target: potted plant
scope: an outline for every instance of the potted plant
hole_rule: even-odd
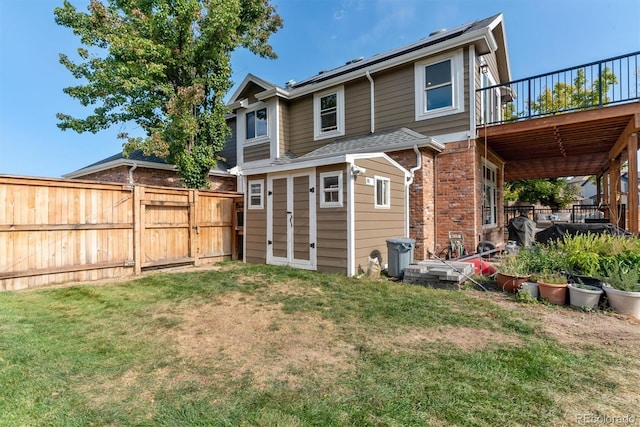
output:
[[[530,277],[526,258],[516,254],[504,258],[497,269],[496,280],[498,288],[506,292],[510,292],[514,293],[519,289],[523,282],[526,282]]]
[[[546,300],[550,303],[560,305],[565,305],[566,300],[568,281],[566,276],[558,271],[544,270],[536,276],[540,298]]]
[[[601,277],[604,283],[602,288],[606,295],[610,306],[619,313],[628,314],[640,319],[640,255],[627,251],[626,253],[607,258],[603,264],[603,274]]]
[[[599,304],[600,298],[603,293],[602,288],[578,282],[579,283],[569,283],[568,285],[570,306],[578,308],[584,308],[593,309]]]

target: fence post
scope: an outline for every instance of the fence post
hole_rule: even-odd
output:
[[[144,195],[144,187],[138,185],[134,185],[134,189],[133,210],[134,214],[133,221],[133,240],[134,262],[134,275],[141,275],[142,253],[142,244],[143,228],[144,210],[145,208],[142,202]]]
[[[197,190],[189,190],[189,200],[188,217],[189,225],[189,256],[193,258],[194,267],[200,264],[200,255],[198,250],[199,246],[199,232],[197,224],[198,224],[196,216],[199,194]]]

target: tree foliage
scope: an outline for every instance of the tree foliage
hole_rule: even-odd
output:
[[[599,78],[589,83],[584,69],[578,69],[576,76],[573,80],[573,84],[561,82],[556,82],[552,88],[546,88],[532,105],[532,110],[540,114],[552,113],[574,109],[586,108],[609,102],[607,94],[611,85],[618,83],[617,77],[608,67],[604,67]]]
[[[91,0],[86,13],[78,11],[67,0],[54,11],[56,23],[72,29],[84,46],[77,50],[79,60],[74,62],[66,54],[60,54],[60,62],[78,79],[85,84],[65,88],[64,92],[85,106],[93,107],[93,113],[82,119],[58,112],[58,128],[95,133],[117,123],[135,122],[147,135],[143,138],[135,138],[124,132],[118,136],[125,140],[124,154],[140,148],[147,154],[155,154],[175,165],[186,187],[199,188],[208,186],[208,172],[215,164],[229,131],[224,116],[227,111],[223,98],[231,86],[231,72],[230,55],[233,50],[243,47],[262,57],[275,58],[275,54],[268,42],[271,35],[282,27],[282,20],[268,0],[107,0]]]
[[[515,200],[534,204],[538,203],[544,206],[548,206],[555,210],[566,207],[574,202],[580,196],[580,190],[577,186],[571,185],[567,179],[558,178],[552,179],[539,179],[508,181],[505,185],[505,194],[509,194]]]

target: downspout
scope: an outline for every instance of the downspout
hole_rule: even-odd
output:
[[[373,133],[375,132],[375,89],[374,82],[372,78],[369,70],[367,70],[365,74],[370,83],[370,106],[371,104],[370,113],[370,121],[371,123],[370,132]]]
[[[416,155],[416,166],[410,169],[410,175],[407,179],[405,187],[405,236],[409,239],[410,210],[409,203],[410,197],[410,193],[409,189],[410,185],[412,185],[416,171],[422,167],[422,162],[421,157],[422,157],[417,145],[414,145],[413,148]]]
[[[132,166],[129,170],[129,174],[128,181],[129,179],[129,184],[134,184],[134,180],[133,173],[134,171],[137,167],[137,163],[134,162]]]

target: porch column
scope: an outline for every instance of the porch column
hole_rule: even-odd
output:
[[[609,174],[610,178],[609,189],[609,201],[610,223],[611,223],[619,227],[618,208],[619,197],[621,193],[620,176],[620,158],[619,156],[609,161]]]
[[[596,203],[599,207],[601,203],[603,198],[602,195],[602,181],[604,180],[604,176],[602,175],[597,175],[596,178]]]
[[[627,204],[628,230],[636,236],[638,232],[638,169],[637,153],[638,151],[638,137],[637,132],[634,132],[629,135],[627,148],[628,158],[628,191]]]

